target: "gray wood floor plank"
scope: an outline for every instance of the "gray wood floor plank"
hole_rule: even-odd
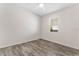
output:
[[[0,56],[79,56],[79,50],[68,47],[62,45],[52,42],[46,40],[40,39],[38,40],[36,40],[25,43],[19,44],[12,46],[7,47],[5,48],[1,48],[0,51]]]

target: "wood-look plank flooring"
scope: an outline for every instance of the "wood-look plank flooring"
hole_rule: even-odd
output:
[[[58,44],[53,42],[48,41],[41,39],[37,40],[36,40],[29,42],[16,45],[7,47],[5,48],[1,48],[0,51],[0,56],[79,56],[79,50],[78,50],[71,48],[61,45]]]

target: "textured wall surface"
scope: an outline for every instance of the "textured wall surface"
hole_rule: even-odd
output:
[[[23,8],[15,4],[0,4],[0,48],[8,46],[17,44],[25,42],[30,41],[34,39],[34,40],[39,38],[39,34],[40,30],[39,31],[40,25],[40,17]]]

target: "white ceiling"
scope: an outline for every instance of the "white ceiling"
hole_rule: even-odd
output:
[[[38,15],[42,16],[49,13],[54,12],[61,9],[68,7],[74,4],[72,3],[44,3],[44,9],[43,9],[39,7],[39,3],[23,3],[19,4],[20,6],[26,8],[28,10],[32,11],[32,12],[37,14]]]

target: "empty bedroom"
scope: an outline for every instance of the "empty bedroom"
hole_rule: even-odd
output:
[[[77,3],[0,3],[0,56],[79,56],[79,4]]]

